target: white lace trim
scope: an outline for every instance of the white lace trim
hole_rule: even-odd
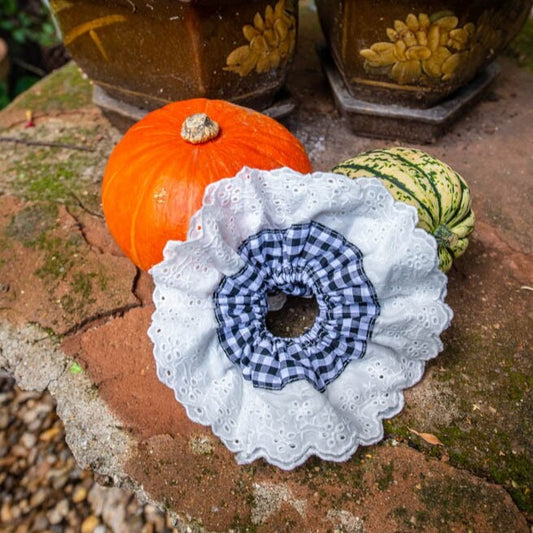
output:
[[[379,180],[370,177],[354,180],[336,174],[322,173],[303,175],[286,168],[268,172],[244,168],[237,176],[214,183],[206,189],[203,206],[192,219],[187,242],[170,241],[165,248],[163,261],[151,269],[155,284],[154,299],[156,307],[148,333],[154,345],[154,354],[159,379],[173,390],[193,421],[212,426],[213,431],[236,456],[239,463],[248,463],[260,457],[284,469],[293,469],[314,454],[326,460],[342,461],[348,459],[360,444],[369,445],[383,438],[383,419],[397,414],[403,407],[403,390],[422,379],[425,361],[436,356],[443,347],[439,336],[451,321],[452,311],[445,303],[446,277],[438,268],[437,246],[433,237],[417,227],[416,208],[395,201]],[[248,236],[268,228],[280,229],[313,220],[340,233],[363,252],[365,270],[376,291],[381,309],[364,359],[352,361],[323,394],[305,381],[292,382],[280,391],[259,390],[243,379],[239,369],[231,363],[218,343],[212,295],[224,275],[232,275],[243,266],[236,250]]]

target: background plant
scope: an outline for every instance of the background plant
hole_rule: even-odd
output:
[[[48,8],[39,0],[0,0],[0,36],[8,44],[11,67],[9,76],[6,81],[0,82],[0,108],[5,107],[9,101],[28,88],[54,68],[65,62],[66,56],[57,33]]]

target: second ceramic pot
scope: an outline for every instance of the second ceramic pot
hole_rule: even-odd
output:
[[[332,56],[348,90],[355,97],[367,101],[416,107],[429,107],[441,101],[473,79],[502,50],[521,28],[531,9],[533,0],[469,0],[410,1],[378,0],[316,0],[321,24]]]

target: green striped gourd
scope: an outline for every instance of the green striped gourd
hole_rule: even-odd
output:
[[[417,208],[419,216],[419,226],[434,236],[437,241],[440,267],[445,273],[449,270],[454,259],[463,254],[468,244],[468,235],[472,232],[475,220],[469,189],[463,178],[448,165],[420,150],[401,147],[395,147],[364,152],[335,166],[332,171],[353,178],[373,176],[379,178],[390,191],[395,199],[410,204]]]

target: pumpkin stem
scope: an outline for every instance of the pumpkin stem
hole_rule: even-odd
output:
[[[199,144],[207,142],[217,137],[220,131],[219,125],[204,113],[197,113],[186,118],[182,125],[181,134],[182,139],[193,144]]]

